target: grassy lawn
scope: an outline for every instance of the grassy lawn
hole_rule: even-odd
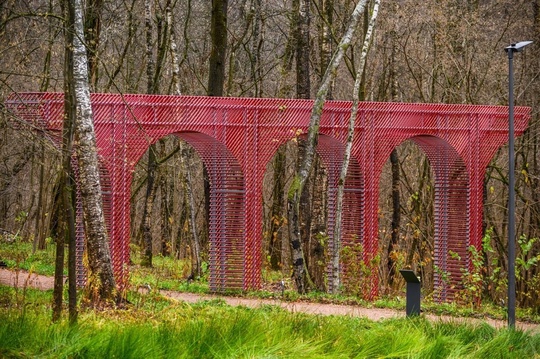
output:
[[[78,324],[71,326],[65,321],[51,325],[50,303],[51,293],[28,289],[24,291],[0,286],[0,357],[15,358],[37,357],[44,358],[298,358],[540,358],[540,335],[520,331],[496,330],[486,324],[476,326],[453,323],[433,323],[422,318],[408,319],[393,319],[375,322],[366,319],[343,316],[319,316],[288,312],[273,306],[267,306],[257,309],[227,306],[220,300],[188,304],[153,295],[143,298],[135,293],[130,293],[130,301],[134,304],[126,309],[82,312]]]
[[[55,260],[55,245],[52,243],[47,243],[45,250],[38,250],[33,253],[32,243],[28,242],[24,242],[17,239],[10,242],[0,241],[0,259],[6,264],[8,268],[17,269],[21,269],[39,274],[53,276],[55,268],[54,266]]]
[[[188,281],[185,279],[189,276],[190,265],[184,261],[158,255],[152,258],[153,267],[149,268],[140,266],[140,262],[139,251],[132,251],[131,255],[132,265],[130,268],[130,282],[135,288],[144,285],[149,285],[153,288],[185,292],[200,293],[209,293],[207,278],[208,272],[205,267],[202,279],[195,281]]]

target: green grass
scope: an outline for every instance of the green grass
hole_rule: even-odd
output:
[[[11,310],[14,309],[24,309],[29,306],[43,310],[47,310],[51,302],[52,294],[52,290],[48,291],[43,291],[26,288],[18,289],[12,287],[0,285],[0,310],[7,308]]]
[[[55,245],[51,243],[46,243],[46,249],[42,250],[38,250],[33,254],[32,243],[22,241],[16,238],[14,241],[10,242],[0,241],[0,260],[4,261],[7,264],[8,268],[21,269],[39,274],[48,275],[54,275],[55,249]],[[67,275],[67,268],[65,273]]]
[[[199,280],[188,282],[186,278],[190,275],[190,265],[186,261],[178,260],[169,257],[165,257],[160,255],[154,256],[152,262],[154,267],[150,268],[140,266],[140,262],[139,251],[132,251],[131,258],[133,264],[130,269],[130,283],[136,287],[144,285],[149,285],[153,288],[185,292],[200,293],[208,293],[209,289],[206,274]]]
[[[13,289],[0,287],[0,357],[15,358],[37,357],[42,358],[284,358],[529,358],[540,357],[540,335],[519,331],[497,330],[485,324],[475,326],[455,323],[430,322],[422,318],[385,320],[378,322],[344,316],[318,316],[288,312],[274,306],[266,306],[256,309],[228,306],[219,300],[188,304],[156,296],[147,296],[145,305],[131,306],[124,310],[90,311],[80,313],[78,324],[71,326],[65,321],[55,324],[50,323],[50,292],[25,291],[26,305],[4,299],[17,295]],[[138,295],[131,293],[133,299]]]

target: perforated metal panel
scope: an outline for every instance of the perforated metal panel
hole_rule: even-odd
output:
[[[121,287],[127,282],[129,255],[130,211],[130,187],[134,166],[152,143],[169,134],[174,134],[190,143],[197,151],[205,163],[211,182],[209,223],[210,233],[210,287],[214,290],[259,288],[261,281],[262,251],[262,184],[265,167],[281,144],[302,133],[306,133],[313,101],[305,100],[233,98],[144,95],[92,94],[95,126],[99,153],[103,163],[104,197],[115,276]],[[435,282],[437,299],[450,300],[460,279],[462,266],[471,266],[467,251],[468,245],[481,246],[482,184],[486,167],[496,150],[507,141],[508,107],[499,106],[386,103],[362,102],[359,108],[353,153],[346,188],[342,245],[361,244],[364,261],[369,262],[377,253],[379,181],[383,166],[393,149],[404,141],[410,139],[419,145],[427,155],[435,175],[435,245],[434,260],[440,271],[449,275],[448,282],[436,273]],[[335,191],[341,165],[351,102],[326,102],[321,121],[318,151],[328,171],[329,187],[328,205],[329,233],[331,239],[335,218]],[[59,135],[62,127],[63,93],[23,93],[12,95],[6,103],[8,108],[33,125]],[[528,124],[530,108],[518,107],[515,112],[516,134],[521,134]],[[372,298],[377,295],[378,278],[375,272],[365,294]],[[347,281],[347,267],[343,271]]]

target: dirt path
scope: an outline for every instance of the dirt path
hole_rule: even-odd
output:
[[[397,318],[405,316],[404,312],[389,309],[373,308],[368,308],[351,305],[323,304],[319,303],[299,302],[288,302],[275,299],[262,299],[231,297],[212,295],[207,295],[161,290],[163,295],[173,299],[190,303],[194,303],[204,300],[220,299],[225,301],[228,305],[235,306],[244,306],[254,308],[264,305],[275,305],[290,311],[321,315],[344,315],[356,317],[364,317],[374,321],[390,318]],[[43,290],[48,290],[53,288],[54,281],[52,277],[34,274],[30,274],[24,271],[13,271],[5,269],[0,269],[0,283],[6,285],[21,287],[28,287]],[[443,316],[439,316],[431,314],[422,314],[427,318],[434,321],[479,323],[478,324],[486,322],[496,328],[502,328],[507,326],[506,321],[496,320],[488,318],[483,319]],[[523,330],[527,330],[538,333],[540,332],[540,325],[522,322],[517,322],[516,327]]]
[[[0,270],[0,284],[21,288],[27,287],[42,290],[48,290],[53,289],[54,285],[54,278],[52,277],[34,274],[24,271],[14,271],[2,268]]]
[[[283,301],[276,299],[265,299],[232,297],[226,297],[215,295],[203,295],[188,293],[161,290],[161,293],[166,296],[175,299],[188,302],[193,303],[203,300],[222,299],[229,305],[234,306],[244,306],[254,308],[266,305],[275,305],[292,312],[301,312],[310,314],[329,315],[345,315],[359,317],[366,317],[373,320],[378,320],[404,316],[404,314],[390,309],[367,308],[349,305],[327,304],[304,302],[293,302]]]

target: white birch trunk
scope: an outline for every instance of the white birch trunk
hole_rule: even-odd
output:
[[[181,95],[180,78],[180,69],[178,51],[175,32],[173,27],[172,14],[170,7],[167,7],[166,12],[167,23],[170,33],[170,49],[172,65],[172,77],[173,95]]]
[[[305,279],[306,275],[304,255],[301,244],[299,217],[299,209],[300,198],[313,163],[315,149],[317,144],[321,114],[331,84],[336,76],[338,67],[347,49],[350,45],[353,36],[355,32],[361,15],[365,9],[367,0],[360,0],[357,4],[350,18],[347,30],[343,36],[333,57],[326,71],[317,94],[312,110],[310,120],[307,143],[305,156],[300,168],[294,178],[288,193],[288,201],[287,205],[289,226],[289,234],[293,265],[293,276],[298,292],[305,293]]]
[[[88,276],[87,290],[89,298],[95,304],[113,299],[115,295],[115,282],[113,274],[107,233],[104,216],[99,173],[99,165],[93,121],[93,117],[88,80],[88,64],[86,50],[83,40],[84,36],[83,11],[82,0],[74,0],[74,17],[75,34],[73,41],[73,73],[76,104],[75,130],[76,140],[76,148],[80,175],[79,182],[83,205],[84,220],[87,240]]]
[[[353,102],[349,121],[348,134],[340,176],[338,183],[338,188],[336,202],[336,217],[333,237],[332,260],[332,277],[331,292],[338,293],[340,286],[340,276],[341,272],[340,263],[341,239],[342,219],[342,214],[344,190],[348,167],[350,161],[354,132],[355,123],[357,115],[359,102],[359,92],[362,75],[365,67],[367,56],[371,41],[372,35],[380,4],[380,0],[375,0],[372,14],[365,37],[363,45],[358,69],[353,92]]]

